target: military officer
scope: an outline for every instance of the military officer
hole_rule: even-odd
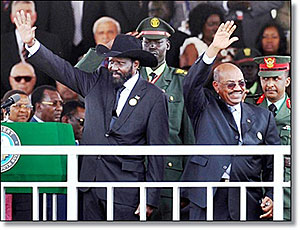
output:
[[[169,37],[174,33],[174,29],[165,21],[157,17],[148,17],[141,21],[136,30],[139,34],[138,35],[142,40],[143,49],[152,53],[158,59],[158,65],[152,68],[144,67],[141,70],[141,75],[150,82],[162,89],[166,94],[168,98],[169,122],[169,135],[168,144],[194,144],[194,134],[192,126],[184,105],[183,90],[183,81],[186,71],[176,68],[171,67],[166,64],[166,53],[170,48],[170,44]],[[165,158],[165,166],[164,181],[179,181],[184,168],[186,157],[184,156],[169,156]],[[163,189],[161,192],[161,199],[159,207],[151,217],[152,220],[172,220],[172,189]]]
[[[251,48],[240,48],[234,58],[234,61],[236,65],[240,68],[243,74],[246,81],[246,85],[247,95],[244,101],[253,104],[255,104],[258,99],[262,93],[262,91],[260,81],[258,74],[258,67],[256,63],[254,62],[253,58],[261,55],[259,51],[255,49]]]
[[[255,58],[254,57],[255,62],[259,64],[259,74],[261,83],[264,94],[258,99],[257,104],[262,107],[267,108],[272,111],[275,118],[277,128],[280,135],[281,143],[283,145],[290,145],[291,137],[291,103],[289,98],[286,92],[286,88],[290,85],[289,68],[290,56],[264,56]],[[284,220],[291,220],[290,215],[291,211],[290,206],[290,188],[284,188]],[[285,156],[285,168],[284,173],[285,181],[290,181],[290,169],[291,165],[290,160],[290,156]]]

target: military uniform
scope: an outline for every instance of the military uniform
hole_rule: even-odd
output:
[[[164,91],[168,98],[169,124],[169,144],[176,144],[180,145],[187,144],[195,144],[194,133],[191,122],[189,118],[184,105],[183,90],[183,80],[187,72],[181,69],[170,67],[165,63],[164,63],[154,70],[148,67],[143,67],[141,70],[141,76],[156,85]],[[168,38],[174,31],[172,27],[159,18],[154,17],[150,17],[143,20],[136,29],[142,36],[148,39],[155,39]],[[181,177],[187,158],[186,156],[167,156],[165,159],[164,181],[179,181]],[[158,210],[154,210],[153,214],[151,215],[150,220],[172,220],[172,189],[161,189],[161,198]]]
[[[243,73],[246,81],[253,81],[253,79],[248,79],[249,75],[243,70],[243,66],[251,66],[256,69],[256,75],[254,75],[258,78],[256,80],[250,88],[247,87],[247,90],[250,90],[245,99],[245,102],[252,104],[255,104],[256,102],[262,94],[263,92],[260,84],[258,75],[257,74],[258,70],[256,66],[253,58],[261,55],[259,51],[255,49],[251,48],[243,48],[238,51],[234,58],[235,64],[239,66]]]
[[[290,99],[286,93],[285,94],[284,98],[274,103],[276,107],[275,118],[276,124],[282,145],[291,145],[291,104]],[[258,64],[265,65],[260,69],[259,76],[264,77],[270,77],[279,76],[282,72],[290,70],[288,64],[291,58],[282,56],[275,56],[270,58],[275,61],[273,65],[270,61],[269,65],[265,59],[269,57],[263,57],[255,58],[255,60]],[[290,188],[284,188],[284,220],[291,220],[291,209],[290,198],[291,200]],[[284,181],[286,182],[290,181],[291,177],[291,156],[284,156]],[[257,101],[256,104],[264,108],[269,109],[270,101],[266,98],[265,94],[262,94]],[[277,67],[275,63],[284,64]]]

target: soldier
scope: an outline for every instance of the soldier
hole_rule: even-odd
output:
[[[168,98],[169,124],[169,135],[168,144],[194,144],[194,133],[184,105],[183,90],[183,81],[186,71],[176,68],[171,67],[166,64],[166,53],[170,48],[170,44],[169,37],[174,33],[174,29],[167,23],[163,20],[157,17],[149,17],[140,22],[136,30],[140,34],[137,36],[142,38],[142,43],[143,49],[154,54],[158,61],[158,65],[155,67],[141,67],[141,73],[142,77],[162,89],[166,94]],[[165,158],[165,166],[164,181],[179,181],[184,168],[186,157],[184,156],[169,156]],[[172,189],[163,189],[161,192],[161,198],[159,208],[155,211],[151,217],[151,220],[172,220]]]
[[[291,137],[291,103],[289,98],[286,92],[286,88],[290,85],[289,68],[290,56],[266,56],[254,58],[255,62],[259,64],[259,71],[258,75],[260,76],[261,83],[264,94],[258,99],[257,104],[262,107],[267,108],[271,111],[275,117],[277,128],[280,135],[281,143],[283,145],[290,145]],[[284,220],[291,220],[290,215],[291,211],[290,204],[290,188],[284,188]],[[290,169],[291,165],[290,160],[290,156],[285,156],[284,161],[285,162],[284,175],[285,181],[290,181]]]
[[[247,96],[246,97],[244,101],[252,104],[256,104],[256,102],[262,93],[262,91],[260,81],[258,75],[258,67],[254,61],[253,58],[261,55],[258,50],[249,48],[241,48],[237,53],[234,58],[235,63],[241,70],[242,71],[246,81]]]

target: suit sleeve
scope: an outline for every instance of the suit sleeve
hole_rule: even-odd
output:
[[[27,60],[39,68],[38,69],[44,72],[52,78],[60,82],[70,88],[84,97],[89,93],[90,89],[94,86],[96,82],[99,78],[98,75],[102,71],[100,69],[93,73],[88,73],[80,70],[74,67],[68,62],[56,55],[51,51],[41,44],[41,45],[38,51]]]
[[[168,144],[169,129],[168,120],[168,115],[167,100],[165,95],[162,92],[157,98],[156,102],[153,107],[151,111],[148,123],[148,127],[147,136],[148,145],[163,145]],[[164,157],[157,155],[148,155],[148,161],[146,177],[146,181],[151,182],[159,181],[163,181],[164,173]],[[160,194],[160,189],[152,188],[147,190],[147,204],[154,207],[158,207]]]
[[[208,79],[211,68],[212,65],[207,65],[203,60],[203,56],[199,57],[189,70],[187,75],[186,76],[185,75],[183,88],[185,104],[187,111],[192,120],[194,120],[196,116],[200,113],[199,112],[203,110],[207,104],[208,100],[205,96],[204,89],[203,87],[207,79]]]

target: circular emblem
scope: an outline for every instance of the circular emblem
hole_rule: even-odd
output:
[[[129,101],[129,105],[131,106],[135,106],[138,102],[139,101],[135,98],[131,98]]]
[[[5,126],[1,126],[1,146],[17,146],[21,145],[20,139],[19,138],[15,132],[10,128]],[[16,154],[2,154],[1,157],[1,173],[5,172],[11,169],[16,164],[19,159],[20,155]]]
[[[158,18],[152,18],[150,22],[150,25],[155,28],[157,28],[160,24],[160,22]]]

